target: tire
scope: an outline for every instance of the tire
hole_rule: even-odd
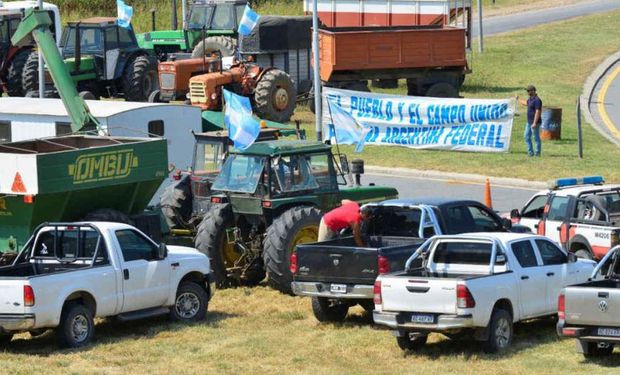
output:
[[[233,38],[226,36],[209,36],[195,46],[192,53],[192,58],[199,58],[205,55],[210,56],[212,52],[221,51],[223,57],[233,56],[235,54],[236,46],[236,42]]]
[[[372,300],[367,300],[369,301],[360,302],[359,305],[364,309],[366,313],[372,316],[375,306],[374,301]]]
[[[288,122],[294,113],[296,102],[296,96],[297,94],[294,82],[287,73],[278,69],[271,69],[264,73],[257,85],[254,94],[254,109],[260,117],[265,119],[283,123]]]
[[[106,222],[111,222],[122,223],[132,225],[133,221],[129,217],[129,216],[119,211],[112,209],[98,209],[91,212],[84,216],[83,221]]]
[[[18,52],[13,58],[12,62],[8,70],[7,75],[8,94],[12,97],[20,97],[24,96],[26,92],[23,88],[23,83],[22,79],[24,68],[29,57],[31,50],[29,49],[23,49]]]
[[[95,329],[93,317],[93,313],[85,306],[81,304],[70,302],[64,306],[61,316],[60,323],[56,330],[56,338],[59,346],[65,348],[76,348],[83,347],[89,344],[94,334]]]
[[[428,97],[451,98],[458,98],[459,94],[458,89],[452,85],[446,82],[442,82],[431,85],[424,95]]]
[[[160,103],[161,101],[161,93],[159,89],[152,92],[151,93],[148,98],[148,102],[151,103]]]
[[[398,88],[398,79],[376,79],[372,80],[372,86],[376,88],[389,89],[393,89]]]
[[[24,93],[36,92],[38,97],[39,88],[38,77],[38,51],[32,51],[27,58],[22,72],[22,88]]]
[[[428,337],[429,336],[425,335],[419,336],[415,338],[411,338],[410,333],[406,332],[402,335],[396,337],[399,348],[404,351],[414,351],[423,348],[427,341]]]
[[[330,299],[323,297],[312,297],[312,308],[314,315],[319,322],[329,322],[336,323],[343,322],[348,312],[349,305],[336,300]]]
[[[506,350],[511,344],[513,337],[513,324],[511,315],[506,311],[502,309],[496,309],[492,314],[490,323],[489,324],[489,335],[488,340],[484,342],[483,349],[485,353],[497,353]]]
[[[145,102],[151,93],[152,92],[157,89],[157,70],[152,65],[146,56],[137,56],[135,59],[127,64],[123,77],[123,82],[124,96],[126,101]]]
[[[580,249],[579,249],[574,252],[576,257],[579,258],[590,260],[594,260],[594,256],[592,254],[588,249],[582,248]]]
[[[160,198],[161,211],[166,223],[170,229],[187,229],[192,213],[192,203],[191,180],[189,176],[185,175],[180,180],[175,182],[164,189]]]
[[[291,252],[295,249],[296,245],[316,241],[318,237],[318,228],[321,217],[321,213],[317,208],[306,206],[290,208],[272,221],[274,222],[268,227],[265,240],[263,257],[267,273],[268,281],[271,287],[284,293],[292,295],[292,290],[291,283],[293,279],[289,268]]]
[[[97,100],[97,98],[92,92],[88,91],[83,91],[79,93],[79,96],[84,100]]]
[[[0,349],[7,348],[9,347],[12,340],[13,336],[12,334],[9,334],[5,335],[0,335]]]
[[[347,90],[363,92],[370,92],[367,81],[353,81],[349,82],[346,82],[341,85],[342,88]]]
[[[410,96],[418,96],[418,91],[417,80],[413,79],[408,79],[406,80],[407,88],[407,95]]]
[[[194,282],[182,282],[178,287],[174,305],[171,308],[170,317],[172,321],[187,322],[197,322],[205,319],[208,307],[209,296],[203,287]]]
[[[609,356],[612,354],[614,348],[614,344],[606,344],[608,345],[600,348],[597,342],[586,342],[585,345],[586,349],[583,354],[585,358],[597,358]]]
[[[215,283],[218,288],[227,288],[238,283],[232,278],[228,277],[227,266],[233,258],[234,248],[226,244],[227,240],[226,229],[234,225],[233,220],[233,213],[230,204],[222,204],[220,205],[215,205],[199,225],[195,241],[196,248],[209,257],[210,263],[215,275]]]

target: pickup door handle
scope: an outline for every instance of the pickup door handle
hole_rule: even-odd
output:
[[[599,292],[598,295],[599,298],[607,298],[609,297],[609,293],[605,292]]]
[[[129,270],[127,269],[125,269],[123,270],[124,280],[129,280],[130,275],[129,274]]]
[[[523,276],[521,276],[521,280],[525,280],[529,279],[529,276],[525,275]]]
[[[179,267],[180,265],[180,263],[176,262],[174,263],[173,264],[172,262],[171,267]]]
[[[549,277],[553,276],[556,274],[553,272],[548,272],[546,275]]]

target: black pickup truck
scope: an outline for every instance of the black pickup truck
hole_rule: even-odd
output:
[[[371,313],[374,308],[373,297],[373,287],[376,277],[380,274],[402,270],[408,257],[427,239],[436,234],[455,234],[472,232],[523,231],[521,227],[512,228],[510,220],[500,218],[497,214],[479,202],[468,200],[434,199],[403,199],[391,200],[365,205],[371,210],[370,219],[364,224],[365,240],[368,247],[357,247],[352,237],[344,237],[319,243],[298,245],[295,252],[291,256],[291,270],[294,276],[292,287],[294,293],[301,296],[311,296],[314,315],[320,321],[338,322],[344,320],[350,307],[358,304]]]

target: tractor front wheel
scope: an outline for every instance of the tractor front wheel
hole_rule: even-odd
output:
[[[271,69],[263,74],[256,87],[254,95],[255,109],[259,117],[278,122],[288,122],[292,116],[295,109],[297,92],[293,81],[287,73],[278,69]]]
[[[10,67],[9,67],[7,76],[8,92],[9,96],[15,97],[19,97],[23,96],[27,92],[23,90],[22,80],[23,72],[31,51],[30,49],[23,49],[18,52],[14,57]]]
[[[228,244],[227,230],[234,226],[233,217],[233,213],[230,204],[223,204],[214,206],[200,224],[198,228],[195,240],[195,245],[198,250],[209,257],[210,263],[215,275],[217,288],[226,288],[235,285],[235,279],[228,277],[227,268],[234,266],[235,261],[239,259],[240,255],[236,250],[234,244]]]
[[[286,294],[292,294],[291,282],[293,281],[292,275],[290,271],[290,256],[295,249],[297,245],[310,242],[315,242],[318,237],[318,229],[321,217],[321,213],[317,208],[305,206],[292,208],[286,211],[274,220],[272,224],[267,230],[263,257],[270,286]]]
[[[39,63],[38,52],[34,51],[31,51],[26,60],[23,68],[21,77],[22,85],[22,89],[24,93],[39,92],[38,67]]]
[[[146,56],[137,56],[132,62],[128,63],[124,73],[123,82],[125,96],[125,100],[129,101],[142,102],[146,101],[151,93],[152,92],[157,89],[157,68],[153,66]]]
[[[227,36],[211,36],[206,38],[202,41],[197,44],[193,50],[192,54],[192,58],[210,57],[213,52],[220,51],[223,57],[233,56],[235,52],[236,45],[236,41],[232,38]]]

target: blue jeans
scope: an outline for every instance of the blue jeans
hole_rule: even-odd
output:
[[[529,123],[527,123],[524,134],[525,141],[527,149],[528,155],[532,156],[533,155],[540,156],[541,152],[541,147],[540,130],[541,126],[540,124],[533,129]],[[533,134],[535,146],[535,151],[533,151],[531,138]]]

